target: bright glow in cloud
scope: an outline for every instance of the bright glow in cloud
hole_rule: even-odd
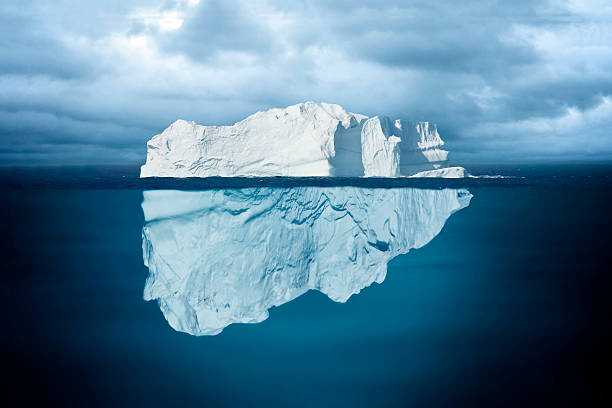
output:
[[[183,20],[182,14],[177,11],[167,11],[156,13],[149,11],[141,11],[132,16],[133,19],[142,21],[146,26],[153,26],[163,32],[178,30],[183,24],[184,18]]]

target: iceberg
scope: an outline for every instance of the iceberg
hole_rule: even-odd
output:
[[[306,102],[285,108],[256,113],[230,126],[204,126],[182,120],[178,120],[147,142],[147,161],[141,168],[140,177],[198,177],[279,176],[298,177],[302,176],[387,177],[412,176],[420,172],[446,168],[448,152],[442,148],[444,144],[435,125],[428,122],[411,122],[396,120],[383,116],[368,117],[364,115],[348,112],[338,105],[323,103]],[[432,173],[427,177],[445,177],[446,172]]]
[[[380,283],[385,279],[388,262],[394,257],[425,245],[436,236],[453,213],[468,206],[472,195],[465,189],[428,190],[412,188],[384,189],[349,187],[293,187],[289,188],[259,188],[182,191],[161,190],[145,191],[142,205],[145,221],[142,233],[143,259],[150,272],[144,290],[144,300],[156,300],[170,326],[176,330],[194,335],[215,335],[232,323],[256,323],[267,319],[269,308],[286,303],[310,290],[320,291],[336,302],[344,302],[374,282]]]

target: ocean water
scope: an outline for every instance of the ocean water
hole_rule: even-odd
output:
[[[155,189],[154,185],[141,186],[125,169],[59,170],[44,184],[36,183],[35,170],[9,169],[2,173],[1,223],[2,283],[0,287],[4,322],[0,337],[2,347],[3,395],[23,405],[104,406],[240,406],[600,406],[610,402],[609,370],[610,364],[612,187],[608,177],[610,168],[598,167],[594,172],[579,166],[559,170],[562,180],[541,169],[522,171],[522,183],[503,181],[457,185],[392,186],[378,187],[375,180],[359,186],[323,185],[321,180],[264,186],[272,196],[282,189],[301,198],[319,187],[345,203],[365,202],[360,189],[373,190],[373,197],[401,197],[384,201],[400,218],[410,215],[406,225],[423,225],[426,244],[390,260],[384,281],[367,286],[344,302],[335,302],[322,291],[312,290],[269,310],[269,317],[258,324],[229,324],[220,334],[197,336],[173,329],[157,302],[142,299],[150,272],[143,262],[143,228],[156,220],[145,219],[143,189]],[[208,226],[219,204],[209,205],[210,214],[200,210],[209,197],[233,197],[233,191],[216,184],[189,188],[197,199],[196,212],[190,212],[172,196],[160,210],[180,213],[180,222],[167,228]],[[466,188],[472,196],[469,206],[449,214],[440,193]],[[396,232],[388,237],[389,247],[377,242],[365,245],[368,255],[408,247]],[[280,252],[279,265],[286,267],[285,258],[301,239],[260,246],[258,250]],[[167,262],[186,262],[206,247],[206,237],[179,252]],[[250,208],[257,186],[240,181],[243,192],[236,200]],[[225,237],[246,232],[239,225],[224,222],[240,215],[230,215],[218,224]],[[219,249],[199,261],[228,262],[224,276],[235,271]],[[382,204],[372,203],[361,217],[378,221]],[[426,231],[434,214],[446,219],[441,231]],[[341,272],[343,257],[338,254],[335,273]],[[315,257],[329,245],[322,245],[307,256]],[[152,241],[154,249],[162,249],[165,241]],[[331,226],[346,218],[328,217]],[[270,228],[274,228],[276,215],[270,213]],[[329,211],[345,211],[335,203]],[[420,211],[412,211],[416,202],[423,204]],[[378,237],[388,230],[373,228]],[[411,202],[401,198],[410,192]],[[312,231],[307,224],[300,231]]]

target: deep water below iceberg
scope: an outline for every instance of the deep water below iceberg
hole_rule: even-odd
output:
[[[40,403],[82,406],[108,405],[119,406],[407,406],[481,406],[588,405],[609,396],[607,379],[597,374],[610,365],[610,243],[612,189],[565,185],[560,187],[473,187],[471,204],[450,217],[438,235],[425,246],[390,260],[384,282],[367,287],[344,303],[336,303],[318,291],[311,291],[271,310],[269,318],[261,323],[230,325],[217,336],[198,337],[172,330],[155,303],[143,301],[143,289],[149,272],[142,260],[143,196],[140,190],[4,189],[0,201],[3,217],[0,228],[2,259],[1,305],[6,315],[0,338],[5,379],[3,394],[25,404]]]

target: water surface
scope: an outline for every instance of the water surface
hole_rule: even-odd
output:
[[[5,187],[0,202],[4,216],[1,225],[3,269],[1,291],[6,323],[1,335],[4,371],[9,374],[5,394],[19,398],[22,403],[62,403],[66,405],[235,406],[441,406],[589,405],[609,398],[607,379],[599,373],[609,367],[610,277],[609,273],[612,190],[605,185],[571,184],[544,186],[470,186],[471,204],[449,217],[440,231],[425,245],[390,260],[384,281],[367,286],[342,304],[313,289],[269,311],[269,317],[257,324],[229,324],[219,335],[198,337],[172,329],[155,301],[145,302],[143,294],[149,271],[142,261],[143,194],[142,190]]]

